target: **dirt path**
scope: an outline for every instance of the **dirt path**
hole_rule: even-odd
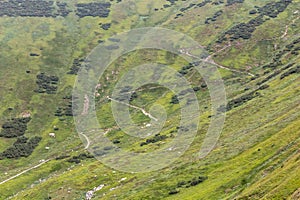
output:
[[[108,96],[107,95],[107,99],[111,100],[112,101],[126,105],[132,108],[138,109],[138,110],[142,111],[142,113],[146,116],[147,116],[152,119],[156,121],[158,121],[158,119],[157,119],[151,115],[151,114],[147,112],[142,108],[128,104],[117,100],[113,99]]]
[[[296,22],[296,19],[297,21],[300,17],[299,15],[298,17],[293,20],[292,22],[287,25],[286,25],[284,34],[280,37],[281,39],[285,38],[288,34],[288,30],[289,26],[290,26]]]
[[[220,68],[224,69],[237,73],[244,74],[248,74],[250,76],[254,77],[255,75],[249,72],[245,72],[233,69],[220,65],[213,60],[209,61],[209,63],[213,64],[219,67]]]
[[[288,33],[288,29],[289,27],[290,26],[286,25],[285,31],[283,35],[282,34],[281,39],[286,37]]]
[[[213,56],[218,53],[223,51],[232,46],[232,45],[230,42],[229,44],[225,46],[221,49],[220,49],[207,57],[207,58],[204,60],[208,62],[209,61],[210,61]]]
[[[254,77],[255,75],[249,72],[245,72],[229,68],[216,63],[212,58],[212,56],[219,52],[220,52],[230,47],[232,45],[230,44],[228,45],[227,45],[213,54],[204,59],[198,59],[200,58],[196,56],[192,54],[191,54],[189,50],[191,50],[194,48],[186,49],[182,49],[178,50],[181,51],[179,52],[186,55],[200,60],[214,65],[218,67],[235,73],[246,74],[251,76]]]
[[[33,169],[37,168],[50,161],[52,159],[47,159],[49,160],[46,160],[40,163],[39,164],[32,167],[23,171],[20,173],[18,173],[18,174],[11,177],[1,182],[0,181],[0,185],[1,185],[13,179],[18,177],[27,172],[32,170]]]
[[[90,141],[88,137],[83,133],[78,133],[83,136],[87,142],[87,143],[84,149],[88,149],[88,148],[90,145]]]
[[[43,165],[56,158],[54,157],[52,157],[48,159],[43,161],[38,164],[23,171],[9,178],[6,178],[8,179],[2,181],[1,183],[0,181],[0,185],[1,185],[5,183],[22,175],[26,173]],[[76,148],[68,150],[64,153],[67,153],[72,152],[77,150],[81,148],[80,147],[76,147]]]

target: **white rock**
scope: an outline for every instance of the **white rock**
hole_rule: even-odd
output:
[[[94,191],[98,191],[102,189],[105,185],[103,184],[101,185],[100,185],[94,189],[96,190]]]
[[[125,178],[121,178],[119,182],[125,181],[127,178],[128,177],[123,177]]]

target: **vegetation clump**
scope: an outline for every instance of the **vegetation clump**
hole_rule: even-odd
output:
[[[282,60],[283,56],[290,52],[291,55],[298,55],[300,50],[300,46],[297,44],[300,44],[300,38],[298,38],[292,41],[292,42],[285,46],[283,50],[281,50],[274,55],[276,56],[273,57],[271,62],[263,66],[263,68],[276,68],[280,65],[282,65]],[[289,67],[288,65],[287,67]]]
[[[299,65],[295,67],[282,74],[280,77],[280,79],[283,79],[288,76],[292,74],[299,73],[300,73],[300,65]]]
[[[78,164],[83,160],[90,158],[94,158],[95,157],[90,154],[83,153],[77,156],[74,156],[66,161],[70,163],[74,163]]]
[[[111,26],[111,23],[103,23],[105,24],[101,24],[101,28],[104,30],[109,30]]]
[[[190,4],[186,7],[181,8],[180,11],[180,12],[184,12],[194,7],[203,7],[209,3],[213,1],[210,0],[206,0],[202,1],[203,2],[197,4],[193,3]],[[224,3],[224,1],[222,0],[220,0],[216,2],[213,2],[214,5],[218,5]],[[175,19],[176,19],[180,17],[185,16],[181,13],[177,13]],[[172,3],[171,5],[173,5]]]
[[[131,95],[129,99],[129,101],[133,101],[134,99],[138,98],[138,96],[136,92],[134,91]]]
[[[276,18],[278,15],[279,14],[285,10],[290,3],[292,3],[292,0],[281,0],[277,2],[272,2],[268,3],[264,6],[260,8],[258,8],[258,12],[259,14],[273,18]]]
[[[213,1],[210,0],[206,0],[202,1],[202,2],[197,4],[197,7],[203,7],[207,4]],[[220,1],[218,2],[223,3],[225,2],[220,0]]]
[[[77,58],[75,59],[74,60],[69,72],[67,74],[77,75],[80,69],[82,64],[84,61],[84,60],[82,57],[81,59]]]
[[[194,178],[188,182],[187,188],[188,187],[195,186],[201,183],[207,179],[207,177],[205,176],[200,176],[196,178]]]
[[[197,4],[192,3],[190,4],[186,7],[180,9],[181,12],[183,12],[195,6]]]
[[[178,95],[173,95],[170,102],[172,104],[179,104],[179,100],[177,96]]]
[[[58,10],[57,11],[60,16],[65,17],[70,13],[70,10],[66,9],[67,7],[67,3],[63,2],[61,2],[58,1],[57,0],[56,5],[58,8]]]
[[[226,109],[227,111],[232,110],[232,109],[242,105],[247,102],[251,100],[260,95],[260,93],[256,91],[254,91],[247,94],[243,95],[242,96],[232,100],[228,102],[228,105],[227,103]]]
[[[59,117],[66,116],[73,116],[73,112],[72,107],[73,106],[72,101],[72,96],[70,95],[71,96],[67,96],[63,97],[63,102],[62,106],[58,107],[57,110],[56,110],[54,115]]]
[[[30,53],[29,55],[32,57],[36,57],[41,56],[39,54],[35,53]]]
[[[62,2],[56,2],[56,6],[59,8],[56,10],[54,5],[54,1],[50,1],[30,0],[10,0],[8,1],[1,1],[0,4],[0,16],[5,16],[14,17],[18,16],[25,17],[52,17],[54,18],[58,16],[63,16],[63,17],[67,16],[70,12],[67,8],[67,4]]]
[[[282,70],[284,70],[288,69],[293,66],[294,66],[295,63],[291,63],[287,65],[280,70],[277,70],[271,74],[261,81],[257,83],[257,85],[261,85],[266,82],[273,78],[274,77],[280,74]]]
[[[2,129],[0,133],[0,137],[11,138],[13,138],[24,135],[26,130],[27,130],[27,123],[32,119],[29,117],[25,118],[14,118],[6,122],[2,125]]]
[[[166,0],[169,2],[173,5],[174,4],[179,0]]]
[[[218,0],[211,3],[214,5],[219,5],[224,4],[224,1],[222,0]]]
[[[170,195],[174,195],[180,192],[178,188],[187,188],[195,186],[203,182],[209,178],[206,176],[198,176],[200,177],[195,177],[192,179],[188,181],[179,181],[177,184],[175,189],[170,190],[168,194]]]
[[[96,17],[100,17],[105,18],[109,16],[111,4],[109,2],[103,3],[98,3],[94,2],[96,3],[82,3],[76,4],[77,10],[76,9],[76,14],[81,18],[88,16]]]
[[[34,90],[34,92],[41,93],[53,94],[56,93],[57,89],[57,86],[59,79],[58,77],[53,75],[49,75],[49,76],[43,73],[41,73],[37,75],[37,80],[36,82],[38,86],[38,89]]]
[[[210,17],[206,18],[205,23],[206,24],[210,24],[210,22],[216,21],[218,17],[222,15],[224,13],[222,12],[224,11],[220,10],[218,11],[215,13],[214,13],[213,17]]]
[[[180,191],[176,189],[174,190],[169,191],[169,193],[167,194],[172,195],[179,193]]]
[[[185,75],[195,66],[191,63],[187,64],[189,65],[184,66],[179,70],[179,74],[184,75]]]
[[[241,23],[233,27],[224,33],[224,35],[216,42],[220,43],[223,41],[227,40],[228,37],[231,41],[236,40],[240,38],[244,39],[248,39],[251,38],[252,34],[256,29],[256,27],[261,25],[264,21],[263,16],[259,16],[253,19],[246,23]]]
[[[234,26],[224,33],[221,37],[217,42],[220,43],[228,39],[232,41],[242,38],[243,39],[250,39],[252,35],[252,33],[257,29],[255,28],[261,25],[265,22],[264,17],[265,16],[273,18],[275,18],[282,12],[283,12],[292,1],[290,0],[281,0],[278,2],[271,2],[260,8],[259,7],[257,11],[252,10],[249,14],[253,14],[258,13],[260,15],[246,23],[241,23]],[[228,1],[227,0],[227,5],[231,5],[234,3],[241,3],[244,1],[242,0],[232,0]]]
[[[227,2],[226,6],[230,6],[237,3],[242,3],[245,1],[243,0],[227,0]]]
[[[70,157],[70,155],[62,155],[55,158],[57,160],[62,160]]]
[[[155,136],[151,138],[146,140],[146,141],[141,143],[140,146],[144,146],[149,144],[152,143],[156,143],[160,141],[162,141],[168,138],[166,135],[164,135],[156,134]]]
[[[31,155],[33,151],[38,145],[42,138],[36,136],[30,139],[24,136],[20,136],[14,144],[10,147],[0,154],[0,159],[8,158],[8,159],[24,157],[27,157]]]

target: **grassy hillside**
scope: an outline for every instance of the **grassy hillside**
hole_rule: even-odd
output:
[[[86,193],[101,185],[93,194],[93,199],[300,199],[300,178],[299,155],[300,117],[299,113],[300,87],[300,34],[300,1],[268,0],[261,1],[251,0],[243,1],[223,0],[126,1],[105,1],[111,5],[98,1],[85,0],[52,2],[49,7],[39,7],[50,10],[49,16],[40,16],[31,3],[36,4],[34,0],[19,4],[11,0],[19,9],[12,8],[14,14],[6,14],[4,1],[0,3],[0,103],[0,199],[86,199]],[[142,138],[132,137],[119,128],[112,113],[111,102],[108,98],[124,74],[133,67],[147,63],[158,63],[172,67],[189,82],[198,99],[200,114],[197,134],[190,148],[171,165],[160,170],[144,173],[129,173],[118,171],[102,164],[86,148],[87,142],[82,134],[77,133],[72,114],[72,92],[78,71],[85,59],[98,44],[109,44],[116,34],[136,28],[155,26],[175,30],[191,37],[202,46],[189,49],[187,55],[197,55],[199,49],[204,48],[207,53],[208,60],[217,66],[225,85],[227,102],[225,124],[217,144],[207,157],[199,159],[198,154],[213,115],[210,100],[210,93],[204,80],[194,67],[181,57],[165,51],[153,49],[136,50],[120,57],[109,66],[99,80],[100,87],[96,91],[95,111],[99,122],[106,131],[106,136],[116,145],[125,150],[142,153],[152,152],[169,144],[177,135],[181,111],[173,92],[158,85],[147,85],[139,88],[132,97],[130,111],[132,119],[138,126],[144,128],[151,120],[136,107],[143,108],[148,112],[155,103],[163,106],[168,116],[160,134]],[[15,123],[25,118],[26,123]],[[48,133],[55,133],[55,137],[51,137]]]

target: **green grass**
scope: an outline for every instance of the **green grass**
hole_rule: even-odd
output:
[[[71,92],[76,76],[66,74],[69,70],[74,58],[84,57],[98,44],[98,40],[104,40],[118,33],[138,27],[153,26],[157,25],[186,33],[204,46],[211,45],[212,52],[221,49],[213,43],[221,33],[237,23],[250,21],[251,17],[248,13],[255,5],[261,6],[271,1],[256,1],[252,0],[229,7],[209,5],[202,8],[194,8],[185,12],[183,17],[174,19],[178,9],[188,2],[178,1],[175,6],[154,12],[154,8],[159,8],[167,2],[149,1],[138,1],[135,7],[123,3],[113,3],[111,15],[105,19],[88,17],[79,19],[71,15],[66,18],[15,18],[1,17],[0,52],[0,104],[0,126],[9,118],[19,116],[28,110],[33,118],[28,125],[27,137],[41,136],[43,139],[30,157],[13,160],[0,160],[0,182],[37,164],[43,159],[53,159],[45,164],[1,185],[0,190],[0,199],[44,199],[50,196],[54,199],[84,199],[86,192],[101,184],[105,184],[103,189],[95,193],[95,199],[267,199],[276,199],[289,198],[300,187],[299,176],[299,112],[299,74],[293,74],[280,81],[280,74],[266,82],[270,87],[260,92],[260,96],[228,112],[222,134],[214,150],[204,160],[199,160],[197,156],[210,122],[211,108],[209,101],[209,92],[205,89],[196,92],[201,113],[198,132],[190,148],[171,165],[161,170],[147,173],[127,173],[115,171],[95,159],[87,159],[78,164],[68,163],[67,159],[55,160],[56,156],[66,155],[75,156],[86,151],[77,133],[71,117],[55,118],[54,113],[58,106],[62,104],[62,97]],[[275,54],[293,39],[299,31],[298,20],[295,26],[289,26],[287,39],[279,39],[286,27],[295,17],[294,12],[300,1],[294,1],[287,10],[274,19],[268,20],[255,31],[251,39],[234,42],[230,48],[216,54],[215,61],[225,66],[243,71],[250,67],[249,71],[260,76],[257,80],[252,80],[246,75],[239,74],[223,69],[219,70],[224,80],[228,100],[246,93],[245,88],[256,89],[256,83],[270,74],[272,70],[265,75],[262,66],[270,61]],[[140,147],[140,143],[146,140],[129,136],[117,128],[111,112],[111,102],[104,97],[110,95],[119,79],[131,68],[147,62],[153,62],[168,65],[177,70],[188,63],[179,57],[172,57],[163,51],[151,50],[140,50],[131,52],[116,60],[108,69],[99,81],[103,86],[99,91],[100,95],[96,103],[97,117],[103,128],[113,128],[106,136],[111,140],[120,140],[119,148],[139,152],[150,152],[165,146],[173,138]],[[164,106],[168,117],[160,135],[176,135],[176,128],[180,119],[180,106],[170,104],[173,93],[165,89],[157,88],[138,92],[138,97],[130,103],[148,110],[156,103]],[[60,76],[58,94],[50,95],[34,93],[36,76],[40,72]],[[199,176],[208,176],[207,180],[196,186],[187,188],[177,187],[178,182],[191,180]],[[132,119],[141,127],[150,120],[136,109],[130,109]],[[195,86],[202,84],[201,76],[192,69],[185,77]],[[221,8],[224,12],[217,21],[209,25],[204,24],[205,17],[210,17]],[[0,151],[4,150],[16,140],[0,138]],[[107,31],[102,30],[99,23],[112,23],[112,27]],[[299,64],[299,57],[286,57],[283,64],[293,61]],[[29,57],[30,52],[39,53],[41,57]],[[178,194],[170,196],[169,192],[175,189],[179,190]],[[49,132],[55,132],[56,138],[49,138]],[[110,71],[119,71],[118,76],[113,76]],[[53,130],[54,126],[60,127],[58,131]],[[8,112],[9,107],[15,108]],[[26,70],[32,71],[27,75]],[[274,49],[276,43],[278,48]]]

